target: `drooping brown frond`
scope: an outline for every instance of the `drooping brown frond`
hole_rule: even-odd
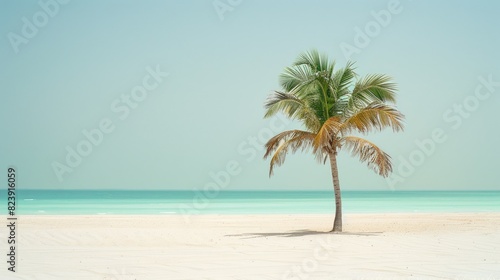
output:
[[[274,167],[282,165],[284,162],[290,145],[290,141],[286,141],[279,146],[272,157],[270,162],[269,177],[271,177],[274,173]]]
[[[383,103],[374,102],[355,113],[344,122],[341,129],[346,132],[349,131],[354,130],[365,133],[373,129],[381,130],[387,127],[391,127],[396,132],[403,130],[403,123],[404,115],[396,109]]]
[[[270,139],[265,145],[266,151],[264,158],[266,158],[274,152],[274,153],[271,159],[269,176],[272,176],[274,168],[274,166],[279,166],[283,164],[286,158],[286,154],[290,151],[293,153],[300,149],[305,150],[312,147],[315,134],[309,132],[298,130],[292,130],[290,131],[286,131],[279,134]]]
[[[387,177],[392,170],[391,160],[390,156],[381,150],[381,149],[371,142],[365,139],[359,137],[351,136],[343,137],[341,142],[343,147],[347,148],[353,156],[358,156],[361,162],[366,162],[368,166],[381,176]]]
[[[324,123],[316,135],[313,143],[315,153],[319,150],[327,149],[332,148],[331,143],[335,140],[339,133],[342,126],[342,121],[341,123],[340,117],[336,116],[337,117],[332,117],[325,121]]]
[[[281,144],[293,138],[302,136],[303,137],[311,133],[305,131],[297,130],[288,130],[290,131],[285,131],[278,134],[273,137],[265,144],[266,152],[264,156],[264,160],[265,159],[271,155],[275,150],[277,150],[280,145]]]

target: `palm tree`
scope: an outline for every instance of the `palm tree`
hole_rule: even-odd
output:
[[[396,108],[389,105],[395,103],[395,96],[396,86],[388,76],[380,74],[371,74],[359,79],[354,70],[353,63],[349,62],[345,67],[335,71],[335,63],[330,61],[327,57],[314,50],[300,55],[293,65],[286,68],[279,78],[283,91],[276,91],[269,96],[265,106],[266,110],[265,119],[280,112],[291,119],[300,120],[306,129],[285,131],[273,137],[265,144],[266,150],[264,158],[271,156],[269,177],[273,175],[274,167],[283,164],[287,153],[299,150],[311,150],[319,162],[325,163],[329,158],[331,169],[335,198],[335,217],[332,232],[342,232],[342,218],[341,195],[338,175],[337,160],[337,154],[340,149],[345,149],[365,163],[378,174],[386,178],[392,170],[390,156],[370,141],[357,136],[348,135],[354,132],[364,134],[373,130],[381,130],[390,126],[395,132],[403,130],[403,121],[404,117]]]

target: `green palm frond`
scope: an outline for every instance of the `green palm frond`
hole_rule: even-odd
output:
[[[346,66],[343,68],[335,72],[333,76],[333,81],[332,86],[335,90],[336,91],[340,93],[345,93],[350,92],[346,89],[351,85],[352,81],[356,75],[354,71],[354,63],[352,62],[348,62]],[[338,95],[339,97],[343,95]]]
[[[308,85],[316,80],[316,76],[314,72],[310,68],[306,66],[298,66],[294,67],[287,67],[280,76],[280,83],[282,87],[285,91],[291,91],[295,89],[296,91],[303,87]]]
[[[266,118],[273,116],[280,111],[290,118],[291,118],[295,115],[296,111],[305,106],[304,102],[292,94],[276,91],[275,93],[269,96],[265,103],[265,107],[267,110],[265,117]]]
[[[309,103],[315,103],[314,96],[310,96],[309,100],[307,99],[300,99],[293,94],[276,91],[268,99],[265,104],[267,111],[265,115],[265,119],[272,116],[279,112],[283,113],[288,117],[292,119],[296,119],[301,120],[308,129],[312,131],[316,131],[321,127],[320,120],[317,118],[316,113]]]
[[[392,80],[389,76],[380,74],[372,74],[368,75],[356,83],[350,95],[350,98],[348,106],[348,110],[351,112],[363,107],[371,103],[378,101],[384,103],[388,102],[393,103],[395,102],[396,91],[397,89],[395,84],[390,80]]]
[[[316,73],[328,73],[333,70],[334,66],[334,62],[330,63],[327,56],[321,53],[317,50],[310,50],[312,51],[301,53],[293,65],[298,66],[307,65],[310,69]]]

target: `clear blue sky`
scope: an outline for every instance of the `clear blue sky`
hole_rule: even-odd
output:
[[[278,77],[283,68],[291,64],[299,53],[314,48],[326,53],[340,65],[346,64],[348,51],[357,48],[349,58],[355,61],[359,74],[384,73],[392,76],[399,86],[398,107],[406,116],[406,132],[395,134],[389,131],[367,136],[393,157],[396,176],[389,182],[343,152],[339,158],[340,180],[343,190],[487,189],[500,190],[497,167],[500,156],[498,124],[500,100],[500,38],[498,34],[500,3],[491,1],[330,1],[70,1],[65,4],[46,0],[46,8],[37,1],[0,1],[0,79],[2,98],[0,104],[0,166],[4,169],[11,165],[18,168],[20,188],[137,189],[188,189],[201,188],[214,180],[209,173],[230,169],[228,189],[332,189],[329,166],[320,165],[308,154],[289,155],[285,165],[277,169],[274,177],[268,179],[268,162],[263,160],[261,146],[273,130],[297,128],[297,124],[263,119],[263,103],[270,92],[279,89]],[[102,139],[95,134],[95,145],[87,141],[81,130],[92,131],[99,128],[101,121],[104,131]],[[77,150],[78,144],[86,155],[79,161],[71,157],[73,168],[65,161],[69,150]],[[432,137],[434,132],[436,138],[421,148],[414,142]],[[59,178],[53,167],[59,166]],[[6,170],[0,176],[5,183]]]

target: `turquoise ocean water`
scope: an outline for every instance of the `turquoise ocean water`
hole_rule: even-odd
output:
[[[223,191],[213,194],[209,197],[200,192],[184,191],[111,191],[67,190],[17,190],[17,196],[16,215],[52,215],[56,214],[69,215],[106,214],[110,215],[131,214],[153,214],[157,215],[172,214],[234,214],[333,213],[334,209],[333,192],[321,191]],[[344,191],[342,195],[344,213],[380,213],[403,212],[500,212],[500,191],[401,191],[397,192],[385,191]],[[2,195],[5,207],[0,211],[3,215],[7,214],[7,206],[6,197]]]

